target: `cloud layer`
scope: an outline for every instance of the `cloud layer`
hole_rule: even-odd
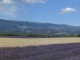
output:
[[[19,3],[19,2],[12,0],[0,0],[0,14],[2,14],[7,15],[12,17],[16,17],[18,9],[18,7],[17,3]],[[67,8],[62,9],[62,12],[61,10],[60,14],[64,14],[72,12],[76,12],[77,10],[74,8],[67,7]],[[33,4],[38,3],[45,3],[46,0],[20,0],[25,2],[22,3],[26,2],[27,3]]]
[[[12,0],[3,0],[1,1],[0,2],[0,14],[1,14],[12,17],[16,17],[17,13],[17,9],[16,2],[15,2]]]
[[[30,3],[45,3],[45,0],[24,0],[25,2]]]
[[[64,9],[63,8],[61,14],[64,14],[72,12],[76,12],[77,10],[73,8],[68,7]]]
[[[0,14],[7,15],[7,16],[16,17],[18,9],[18,6],[21,4],[19,2],[12,0],[0,0]],[[45,0],[20,0],[24,3],[25,2],[28,3],[32,4],[39,3],[45,3]],[[20,7],[19,6],[19,8],[20,8]],[[23,2],[23,1],[24,1],[24,2]]]
[[[2,0],[1,2],[0,0],[0,4],[12,4],[16,3],[12,0]]]

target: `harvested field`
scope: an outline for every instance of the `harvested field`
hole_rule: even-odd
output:
[[[0,38],[0,47],[18,47],[29,46],[42,45],[55,44],[69,43],[80,43],[80,38]]]

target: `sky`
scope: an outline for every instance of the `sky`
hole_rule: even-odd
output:
[[[80,6],[79,8],[80,4],[80,0],[0,0],[0,19],[12,20],[25,21],[38,22],[42,23],[46,23],[61,24],[65,24],[77,26],[80,26]]]

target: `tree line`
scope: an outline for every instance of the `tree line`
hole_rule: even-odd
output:
[[[56,35],[52,34],[54,35],[46,34],[37,34],[25,33],[27,34],[21,33],[0,33],[0,36],[19,36],[32,37],[80,37],[80,34],[74,35]]]

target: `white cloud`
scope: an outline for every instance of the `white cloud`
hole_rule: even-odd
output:
[[[45,0],[22,0],[28,3],[33,3],[31,4],[38,3],[45,3]]]
[[[15,0],[0,0],[0,14],[11,17],[17,17],[18,13],[17,15],[18,11],[18,8],[22,8],[20,7],[21,5],[17,3],[20,3]],[[32,3],[30,4],[39,3],[45,3],[46,0],[21,0],[27,3]],[[24,15],[25,14],[29,11],[23,11]]]
[[[2,0],[1,2],[0,0],[0,4],[14,4],[15,2],[11,0]]]
[[[17,10],[16,7],[12,6],[14,7],[11,7],[7,10],[5,12],[6,15],[9,15],[13,17],[16,17],[17,13],[16,14]]]
[[[63,14],[72,12],[76,12],[77,10],[73,8],[68,7],[64,9],[61,10],[63,11],[59,14]]]
[[[1,1],[0,2],[0,14],[1,14],[12,17],[16,17],[17,13],[17,5],[13,3],[17,3],[11,0],[3,0]]]
[[[0,7],[0,14],[6,15],[7,16],[16,17],[17,13],[16,14],[17,10],[15,6],[3,6],[5,7]]]

